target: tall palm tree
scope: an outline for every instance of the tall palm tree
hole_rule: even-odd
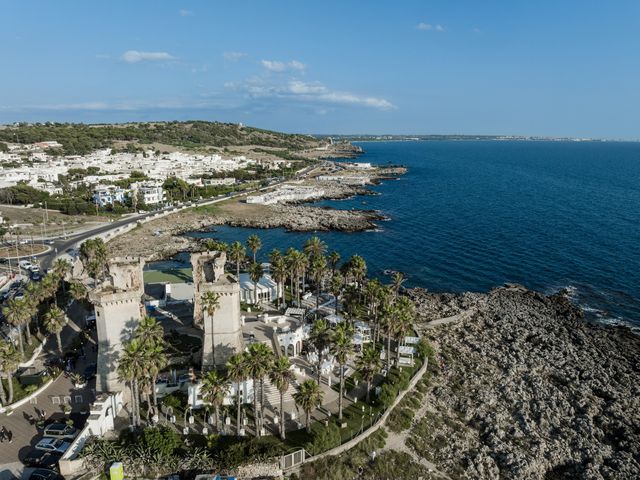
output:
[[[400,346],[404,337],[410,333],[412,328],[412,323],[415,317],[415,306],[408,297],[401,296],[396,303],[396,320],[394,323],[393,334],[399,347]]]
[[[342,291],[344,284],[344,278],[338,271],[331,277],[331,292],[335,298],[335,314],[338,315],[339,308],[339,304],[338,299]]]
[[[339,264],[341,258],[340,254],[336,251],[332,251],[329,255],[329,263],[331,266],[332,273],[332,277],[335,276],[338,264]]]
[[[230,260],[236,263],[236,276],[239,281],[240,269],[240,265],[244,259],[246,255],[245,248],[240,241],[235,241],[230,245],[229,250],[229,254]]]
[[[274,354],[271,348],[262,343],[254,343],[249,348],[250,368],[251,374],[254,379],[254,401],[257,395],[257,388],[256,379],[260,387],[260,407],[259,428],[262,428],[264,423],[264,409],[265,405],[264,396],[264,380],[272,367],[274,359]]]
[[[269,261],[272,265],[277,261],[283,258],[280,250],[274,248],[269,254]]]
[[[320,319],[315,321],[310,333],[309,340],[317,354],[317,382],[320,383],[321,375],[321,368],[324,357],[325,350],[331,346],[333,333],[325,319]]]
[[[149,346],[161,344],[163,343],[164,335],[164,330],[161,324],[153,317],[145,316],[139,322],[135,330],[135,337],[145,346]]]
[[[366,401],[368,404],[370,397],[371,383],[375,375],[380,371],[381,367],[380,352],[372,345],[368,345],[363,349],[363,353],[358,359],[356,363],[356,367],[360,375],[367,385],[366,396]]]
[[[102,276],[106,268],[108,256],[106,244],[104,242],[101,238],[94,238],[83,242],[80,247],[80,258],[83,264],[84,268],[88,273],[94,280],[94,284]]]
[[[63,352],[60,334],[64,327],[67,321],[65,313],[58,306],[54,306],[45,314],[43,320],[44,320],[43,324],[47,331],[56,335],[56,337],[59,353],[62,355]]]
[[[214,315],[217,310],[220,306],[220,295],[215,292],[209,291],[203,293],[201,297],[201,301],[203,310],[209,317],[211,324],[211,351],[213,364],[215,364],[215,356],[214,333]]]
[[[69,291],[73,299],[78,302],[82,301],[86,298],[88,293],[87,288],[82,282],[78,281],[72,281],[70,284]]]
[[[327,262],[324,256],[316,256],[311,260],[310,267],[310,272],[314,280],[316,288],[316,316],[319,308],[320,294],[322,280],[326,271]]]
[[[311,259],[317,258],[324,255],[326,251],[327,247],[325,243],[317,236],[313,236],[306,241],[303,248],[305,254]]]
[[[309,379],[306,380],[300,385],[298,391],[293,396],[296,405],[302,408],[306,415],[306,427],[307,433],[311,434],[311,413],[322,401],[324,394],[318,383],[313,380]]]
[[[353,338],[354,332],[354,328],[350,323],[343,322],[337,326],[333,335],[331,350],[339,364],[340,370],[340,381],[339,404],[339,414],[338,418],[341,420],[343,416],[344,377],[344,368],[349,357],[354,351]]]
[[[144,346],[135,338],[126,344],[118,360],[117,372],[121,381],[128,383],[130,388],[132,401],[132,426],[136,427],[140,426],[140,407],[139,394],[140,382],[143,381],[146,375],[146,352]]]
[[[391,338],[393,337],[395,330],[395,324],[398,314],[398,310],[395,304],[390,304],[382,307],[380,318],[380,330],[386,335],[386,363],[387,371],[391,366]]]
[[[240,437],[241,423],[241,414],[242,404],[240,392],[240,383],[245,381],[249,377],[248,368],[248,361],[247,356],[244,352],[233,355],[227,362],[226,365],[228,378],[232,381],[236,383],[236,402],[237,410],[236,433]]]
[[[253,262],[249,269],[250,278],[253,283],[254,287],[254,305],[258,305],[260,303],[258,298],[257,285],[262,277],[264,272],[262,267],[258,262]]]
[[[296,294],[297,304],[300,305],[301,289],[300,284],[300,280],[302,276],[302,285],[304,286],[304,274],[308,264],[308,259],[301,251],[294,250],[291,254],[291,262],[292,274],[295,281],[296,289]]]
[[[14,394],[13,389],[13,375],[19,365],[21,358],[20,354],[13,344],[9,341],[0,338],[0,401],[3,406],[12,403]],[[8,395],[8,399],[5,395],[4,389],[2,385],[2,375],[5,375],[7,379]]]
[[[254,264],[257,260],[256,257],[257,255],[257,251],[261,249],[262,245],[262,241],[261,240],[256,234],[249,236],[246,242],[247,243],[247,247],[252,251],[253,256],[253,260]]]
[[[21,358],[24,358],[24,348],[22,334],[23,326],[28,323],[30,318],[29,313],[26,307],[26,299],[20,300],[14,298],[9,300],[3,310],[3,314],[9,323],[18,329],[18,341]]]
[[[67,293],[66,292],[65,281],[66,276],[72,271],[72,265],[66,260],[62,258],[55,259],[53,266],[53,270],[61,283],[63,294]]]
[[[294,285],[294,281],[296,274],[296,262],[297,250],[292,247],[288,248],[284,258],[285,260],[285,265],[288,271],[289,278],[290,282],[290,296],[292,303],[295,297]]]
[[[367,270],[367,266],[365,260],[361,256],[357,255],[353,255],[349,260],[346,268],[348,273],[353,280],[359,287],[366,277]]]
[[[275,260],[272,264],[272,272],[273,278],[276,282],[277,286],[277,292],[278,308],[280,308],[282,304],[282,300],[284,297],[284,283],[286,279],[287,275],[287,270],[285,260],[281,257]]]
[[[401,272],[394,272],[392,276],[392,289],[394,293],[394,300],[397,300],[399,293],[401,287],[406,280],[403,273]]]
[[[166,353],[166,342],[163,340],[155,344],[146,345],[143,347],[145,351],[145,366],[146,372],[149,377],[152,395],[153,405],[157,408],[157,393],[156,389],[157,379],[161,371],[168,366],[168,359]]]
[[[280,394],[280,436],[282,440],[285,440],[286,436],[284,405],[284,397],[291,383],[294,379],[294,375],[291,369],[291,363],[287,357],[281,356],[273,364],[268,375],[272,384],[276,386]]]
[[[202,379],[201,394],[204,401],[205,402],[213,406],[215,410],[215,426],[217,431],[219,431],[219,408],[222,405],[230,387],[229,381],[223,376],[214,370],[208,372]]]

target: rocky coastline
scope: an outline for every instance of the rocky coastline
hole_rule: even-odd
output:
[[[602,327],[585,321],[580,310],[563,294],[547,296],[512,284],[487,293],[435,294],[417,288],[408,292],[416,305],[419,316],[418,327],[434,346],[442,372],[434,378],[426,399],[428,406],[427,414],[413,424],[408,446],[453,478],[494,479],[623,479],[640,478],[640,337],[624,327]]]

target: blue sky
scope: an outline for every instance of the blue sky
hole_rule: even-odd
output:
[[[0,122],[61,120],[65,121],[106,122],[183,119],[200,119],[236,122],[283,131],[317,133],[422,133],[515,134],[625,138],[638,138],[638,113],[640,106],[640,1],[396,1],[159,1],[68,1],[0,0],[3,22],[0,31]]]

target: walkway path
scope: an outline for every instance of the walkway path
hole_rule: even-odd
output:
[[[388,434],[385,445],[381,452],[392,450],[403,452],[411,456],[413,461],[425,467],[428,471],[446,479],[450,479],[450,477],[443,472],[439,471],[435,465],[424,458],[416,454],[414,450],[407,446],[406,442],[410,435],[412,428],[423,418],[427,411],[429,404],[424,402],[414,415],[411,426],[405,430],[397,433],[389,431],[387,432]]]

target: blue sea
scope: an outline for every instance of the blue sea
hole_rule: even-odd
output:
[[[515,282],[546,293],[566,288],[575,302],[584,308],[589,318],[612,324],[622,323],[640,327],[640,143],[603,142],[445,141],[417,141],[413,142],[366,142],[360,144],[366,152],[359,160],[376,164],[403,164],[409,169],[406,175],[374,187],[377,196],[362,196],[340,201],[324,201],[317,204],[344,209],[376,209],[390,217],[389,221],[380,222],[378,231],[355,233],[319,232],[319,237],[344,257],[357,253],[366,258],[370,273],[384,279],[383,270],[400,270],[409,277],[408,285],[444,292],[485,291],[508,282]],[[264,258],[272,248],[300,247],[311,234],[223,227],[208,235],[225,241],[244,240],[252,233],[259,233],[264,245],[259,255]]]

